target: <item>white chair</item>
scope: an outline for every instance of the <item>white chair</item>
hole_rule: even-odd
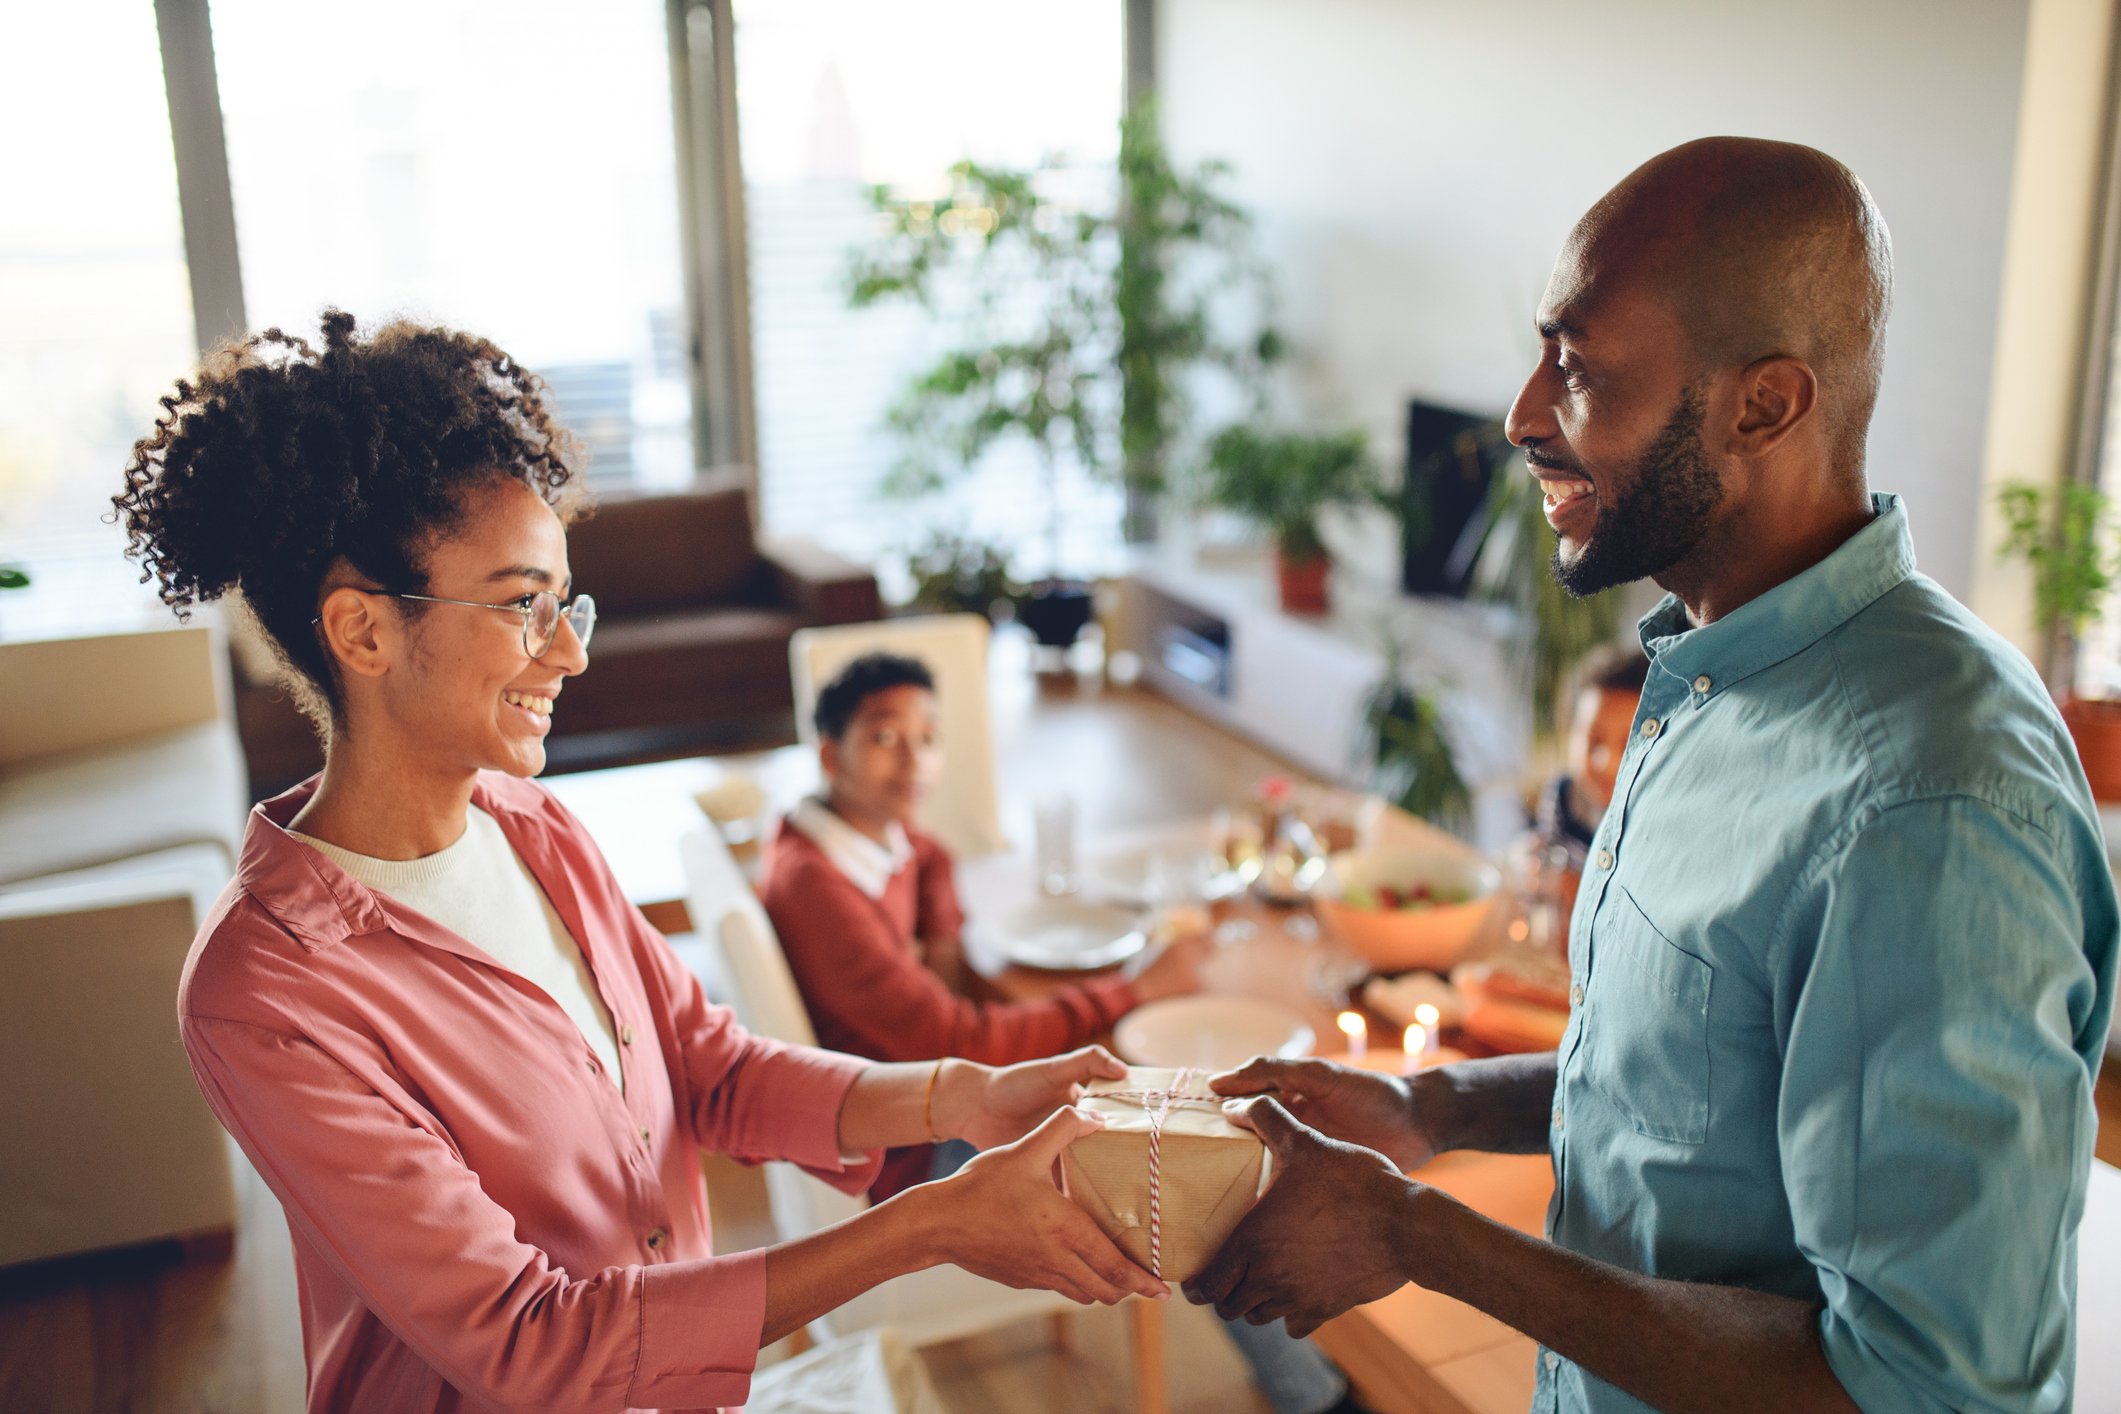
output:
[[[815,1034],[770,922],[719,836],[705,829],[690,832],[679,842],[687,879],[691,917],[704,953],[703,983],[714,998],[731,1006],[746,1030],[782,1041],[815,1046]],[[946,1265],[899,1277],[870,1290],[812,1324],[811,1333],[821,1344],[854,1331],[888,1327],[914,1349],[960,1338],[1033,1316],[1072,1312],[1074,1304],[1056,1293],[1010,1289]],[[781,1240],[792,1240],[860,1213],[866,1204],[789,1165],[775,1162],[764,1169],[774,1226]],[[1162,1311],[1154,1302],[1131,1301],[1143,1414],[1163,1414]]]
[[[801,629],[790,638],[790,660],[796,714],[801,742],[814,748],[817,744],[812,714],[818,692],[846,664],[865,653],[883,651],[919,659],[935,677],[942,737],[946,745],[943,773],[924,810],[923,824],[960,860],[1007,849],[999,818],[996,769],[987,674],[988,621],[977,614],[950,614]]]

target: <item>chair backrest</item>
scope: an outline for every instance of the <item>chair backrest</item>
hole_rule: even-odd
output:
[[[999,820],[996,766],[988,688],[987,653],[990,625],[978,614],[949,614],[800,629],[791,637],[790,660],[798,729],[804,745],[817,746],[812,714],[818,692],[845,664],[866,653],[884,651],[919,659],[935,677],[945,759],[941,780],[923,810],[923,825],[960,859],[992,854],[1008,847]]]
[[[767,914],[717,833],[703,828],[688,832],[679,843],[687,880],[689,912],[709,964],[708,990],[730,1005],[745,1028],[759,1035],[807,1046],[816,1044],[816,1036]]]
[[[816,1036],[771,923],[722,841],[712,830],[702,829],[690,832],[679,842],[688,883],[689,910],[706,959],[708,991],[730,1006],[746,1029],[759,1036],[814,1047]],[[865,1205],[788,1164],[768,1164],[765,1175],[775,1229],[781,1240],[793,1240],[857,1214]]]

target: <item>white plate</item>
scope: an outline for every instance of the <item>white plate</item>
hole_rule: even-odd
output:
[[[1077,899],[1059,898],[1038,900],[1000,921],[1000,950],[1012,962],[1048,970],[1071,971],[1100,969],[1128,959],[1141,951],[1146,941],[1135,910]]]
[[[1317,1038],[1299,1015],[1277,1004],[1250,997],[1222,995],[1196,995],[1151,1003],[1125,1015],[1114,1029],[1114,1045],[1123,1059],[1140,1066],[1232,1069],[1259,1055],[1294,1057],[1310,1053]]]

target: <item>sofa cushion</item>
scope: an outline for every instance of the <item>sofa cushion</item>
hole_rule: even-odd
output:
[[[224,723],[213,723],[41,759],[0,773],[0,888],[50,874],[104,864],[153,851],[195,843],[216,844],[226,853],[231,870],[238,855],[247,811],[244,766],[234,731]]]
[[[677,493],[633,496],[613,495],[599,500],[594,515],[569,530],[568,552],[576,590],[594,595],[602,617],[623,617],[669,609],[742,602],[757,595],[763,567],[754,542],[747,496],[741,487],[720,486]],[[600,621],[599,644],[607,626]]]

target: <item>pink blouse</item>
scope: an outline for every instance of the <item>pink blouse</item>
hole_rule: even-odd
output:
[[[178,997],[182,1038],[204,1096],[284,1206],[294,1241],[312,1411],[701,1409],[740,1405],[746,1397],[764,1322],[764,1255],[713,1256],[699,1148],[751,1162],[787,1158],[853,1193],[872,1181],[879,1158],[848,1166],[836,1146],[839,1105],[864,1062],[750,1036],[705,998],[695,979],[623,894],[586,831],[538,784],[483,772],[472,799],[495,818],[578,942],[620,1040],[623,1095],[558,1003],[442,926],[359,883],[283,830],[315,789],[314,780],[253,810],[236,879],[221,896],[192,948]]]

